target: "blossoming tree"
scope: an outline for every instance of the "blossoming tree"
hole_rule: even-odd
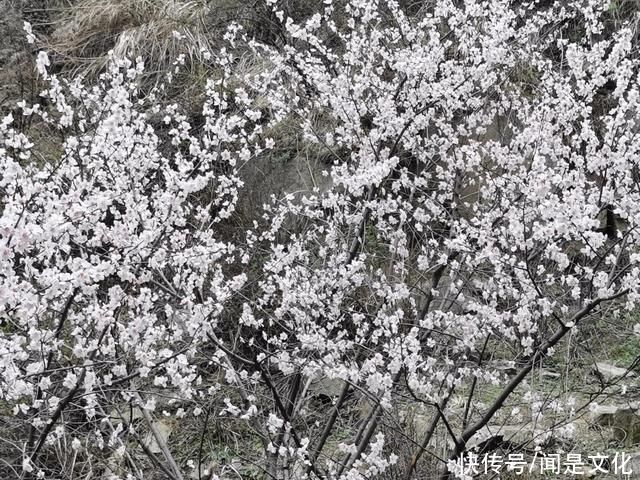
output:
[[[405,6],[404,2],[366,0],[324,1],[315,14],[295,23],[278,0],[266,0],[278,40],[268,43],[247,37],[240,26],[231,24],[220,52],[206,52],[214,72],[207,84],[201,124],[192,126],[180,106],[160,103],[164,86],[141,93],[142,63],[115,58],[97,83],[50,74],[48,54],[39,52],[37,65],[46,87],[43,105],[20,104],[20,114],[53,126],[62,138],[59,151],[44,155],[10,115],[0,124],[0,400],[14,415],[10,472],[18,478],[84,478],[89,474],[138,479],[151,467],[167,478],[184,479],[202,464],[202,441],[187,453],[174,451],[156,426],[164,408],[179,420],[216,417],[256,439],[260,474],[267,478],[365,479],[392,474],[406,479],[456,476],[455,461],[517,391],[527,395],[527,376],[572,334],[603,316],[615,317],[636,306],[639,296],[638,224],[640,220],[637,32],[634,18],[613,21],[608,2],[437,1]],[[314,188],[275,196],[247,221],[235,220],[244,194],[242,176],[257,160],[282,147],[277,134],[284,124],[327,160]],[[410,437],[405,411],[418,405],[429,417],[419,436],[401,444],[396,439]],[[314,383],[331,378],[340,388],[319,406]],[[260,60],[265,68],[238,75],[237,62],[244,54]],[[506,375],[487,360],[489,353],[512,362],[514,370]],[[345,420],[355,403],[366,406],[355,422]],[[137,426],[124,410],[139,410],[145,426]],[[160,447],[154,453],[142,437],[148,430]],[[485,385],[492,385],[492,397],[474,398]],[[580,405],[564,409],[566,427]]]

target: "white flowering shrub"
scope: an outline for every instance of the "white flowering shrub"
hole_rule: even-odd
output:
[[[324,1],[307,20],[295,24],[276,0],[268,1],[283,44],[261,45],[232,24],[225,38],[228,48],[206,54],[220,69],[207,83],[201,125],[191,125],[179,106],[161,104],[162,88],[143,95],[137,87],[144,65],[115,57],[96,83],[51,75],[47,53],[38,53],[38,71],[47,84],[45,106],[20,104],[22,113],[54,126],[62,138],[60,151],[45,157],[9,116],[0,123],[0,402],[15,415],[9,476],[50,478],[110,475],[114,478],[141,478],[149,467],[169,478],[182,479],[203,465],[201,445],[177,453],[153,425],[164,409],[178,421],[214,416],[260,443],[257,462],[266,478],[366,479],[395,473],[404,478],[445,478],[452,462],[563,338],[599,317],[633,309],[639,298],[638,226],[640,222],[637,31],[634,19],[612,21],[607,2],[437,1],[418,8],[371,0]],[[330,158],[314,189],[276,196],[248,221],[234,221],[243,190],[242,175],[256,160],[283,147],[274,133],[284,125]],[[407,453],[386,441],[395,413],[405,405],[422,405],[431,415],[429,424]],[[312,417],[313,383],[332,378],[342,387]],[[505,352],[516,373],[506,377],[482,359],[487,351]],[[237,76],[233,65],[246,53],[261,59],[266,68]],[[369,405],[356,426],[343,435],[346,416],[354,401]],[[434,470],[424,471],[436,432],[444,432]],[[489,383],[500,393],[475,405],[474,392]],[[145,444],[143,432],[149,430],[160,447],[156,454]],[[134,408],[147,426],[133,424]]]

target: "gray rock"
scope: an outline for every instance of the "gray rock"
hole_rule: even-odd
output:
[[[626,454],[630,457],[630,460],[628,466],[632,473],[626,478],[636,479],[640,479],[640,451],[635,452],[630,452]]]
[[[636,375],[632,372],[631,372],[624,368],[617,367],[613,365],[603,362],[596,362],[594,369],[594,373],[600,378],[605,381],[610,381],[624,377],[633,377]]]
[[[161,420],[159,420],[155,422],[154,421],[153,425],[159,434],[162,440],[166,443],[173,430],[173,426],[168,422]],[[161,453],[162,451],[155,437],[152,432],[148,432],[144,440],[144,443],[149,449],[152,453]]]
[[[317,396],[322,395],[333,399],[338,398],[345,384],[344,380],[340,379],[333,379],[326,377],[324,377],[311,383],[309,388],[309,392],[310,396]]]
[[[629,402],[628,404],[608,405],[599,405],[593,410],[592,415],[593,422],[595,426],[604,427],[612,427],[613,435],[616,440],[622,443],[626,446],[630,446],[640,443],[640,404],[637,402]]]
[[[621,405],[598,405],[593,409],[592,414],[593,419],[595,423],[602,426],[606,426],[614,424],[615,417],[621,413],[634,413],[634,409],[627,406]]]
[[[559,373],[547,370],[542,370],[539,374],[541,378],[548,380],[555,380],[560,378],[561,374]]]
[[[502,372],[508,375],[513,375],[518,372],[514,361],[499,360],[492,363],[490,367]]]
[[[466,445],[470,449],[476,447],[480,449],[487,445],[494,443],[509,443],[526,446],[533,442],[535,436],[533,430],[529,427],[518,425],[487,425],[475,434]]]

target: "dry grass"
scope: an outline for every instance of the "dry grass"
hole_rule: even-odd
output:
[[[212,43],[218,35],[212,33],[222,16],[233,8],[233,2],[218,2],[214,5],[207,0],[81,0],[69,10],[61,14],[51,37],[51,49],[57,52],[63,62],[79,73],[87,75],[95,74],[102,70],[107,60],[107,54],[111,49],[116,56],[133,58],[142,57],[148,67],[152,68],[151,75],[166,72],[179,55],[185,55],[187,64],[206,63],[203,52],[212,51]]]

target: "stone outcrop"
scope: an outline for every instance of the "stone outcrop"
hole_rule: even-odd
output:
[[[623,377],[627,378],[636,376],[633,372],[631,372],[624,368],[617,367],[613,365],[603,362],[596,362],[593,370],[595,375],[602,380],[606,382],[614,381]]]
[[[593,427],[611,427],[616,440],[626,446],[630,446],[640,443],[640,402],[630,402],[625,404],[609,405],[598,405],[592,410]]]

